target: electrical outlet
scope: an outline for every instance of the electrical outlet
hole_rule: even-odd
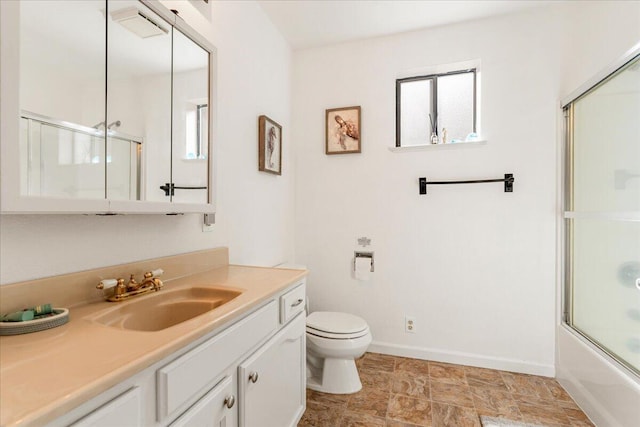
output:
[[[415,318],[410,316],[405,316],[405,332],[408,333],[414,333],[416,329],[416,327]]]

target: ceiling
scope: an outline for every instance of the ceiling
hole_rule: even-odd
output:
[[[512,0],[456,0],[452,1],[434,0],[259,0],[260,5],[295,50],[306,48],[433,27],[519,11],[552,3],[554,1]]]

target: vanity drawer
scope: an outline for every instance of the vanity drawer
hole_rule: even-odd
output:
[[[285,324],[299,313],[305,310],[305,286],[303,282],[302,284],[291,290],[280,297],[280,320],[281,324]]]
[[[234,395],[234,382],[232,377],[227,377],[199,400],[175,421],[169,427],[181,427],[228,426],[230,427],[236,425],[237,406],[235,404],[236,397]]]
[[[158,421],[163,421],[176,415],[183,411],[209,389],[231,364],[272,333],[277,329],[278,308],[275,301],[271,301],[265,306],[231,326],[157,371],[157,415]]]
[[[97,409],[80,420],[72,424],[71,427],[106,427],[115,426],[130,427],[143,425],[141,418],[142,410],[142,401],[141,392],[139,387],[134,387],[107,403]]]

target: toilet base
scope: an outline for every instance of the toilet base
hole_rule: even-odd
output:
[[[314,365],[315,361],[317,365],[317,359],[307,361],[307,372],[312,374],[307,379],[307,388],[321,392],[333,394],[350,394],[355,393],[361,390],[362,386],[354,359],[324,358],[321,368]]]

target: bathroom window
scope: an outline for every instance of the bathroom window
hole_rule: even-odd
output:
[[[206,149],[207,145],[206,137],[208,134],[207,128],[208,122],[208,104],[198,104],[197,107],[197,115],[196,138],[197,142],[196,147],[196,152],[197,158],[206,158]]]
[[[396,147],[424,145],[431,143],[431,138],[438,138],[438,142],[459,142],[468,141],[476,131],[476,69],[472,68],[444,73],[404,78],[396,80]]]
[[[187,124],[186,131],[186,159],[207,159],[208,135],[208,105],[196,102],[186,107],[186,120]]]

